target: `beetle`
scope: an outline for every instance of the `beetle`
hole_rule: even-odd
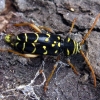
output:
[[[27,53],[41,55],[49,55],[56,56],[60,54],[62,52],[63,52],[65,56],[70,56],[70,55],[79,53],[80,49],[81,49],[81,45],[75,41],[68,37],[67,37],[63,40],[61,40],[61,36],[52,34],[50,34],[47,32],[42,32],[42,34],[40,34],[33,32],[35,33],[21,33],[16,36],[11,34],[6,35],[5,37],[5,41],[15,48],[16,50]]]
[[[59,56],[60,53],[64,53],[65,56],[68,56],[73,55],[79,53],[81,53],[85,60],[88,66],[92,73],[92,76],[94,80],[94,86],[96,86],[96,77],[93,69],[90,63],[87,58],[84,54],[82,50],[82,48],[81,48],[84,43],[84,42],[91,32],[100,16],[100,14],[99,13],[95,20],[92,26],[91,27],[91,28],[85,35],[80,43],[78,43],[70,38],[71,37],[66,37],[65,39],[61,39],[63,38],[59,35],[52,34],[52,30],[50,28],[42,26],[37,27],[36,25],[32,23],[33,24],[29,23],[23,23],[15,24],[15,26],[23,26],[27,25],[31,27],[36,31],[32,33],[21,33],[17,35],[11,34],[7,34],[4,39],[5,41],[6,42],[16,50],[14,51],[15,50],[10,50],[4,49],[6,50],[1,49],[1,51],[5,51],[12,52],[21,56],[32,58],[30,57],[36,57],[40,55],[44,55]],[[45,83],[44,90],[46,91],[48,84],[54,73],[57,67],[58,63],[57,62],[54,66],[54,67],[47,80]],[[77,72],[73,65],[71,64],[70,60],[67,60],[67,62],[72,68],[77,75]],[[71,32],[74,26],[74,24],[76,20],[77,19],[75,19],[72,24],[70,31]]]

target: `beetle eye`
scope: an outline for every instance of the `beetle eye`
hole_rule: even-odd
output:
[[[16,42],[16,36],[12,36],[11,38],[11,42],[14,42],[12,43]]]

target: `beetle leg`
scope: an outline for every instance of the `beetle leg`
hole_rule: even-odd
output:
[[[54,66],[52,71],[51,72],[44,85],[44,90],[46,93],[47,88],[48,90],[48,85],[52,77],[55,72],[56,68],[57,70],[58,63],[56,61],[56,64]]]
[[[89,33],[86,33],[81,42],[80,45],[83,45],[85,40],[86,40],[86,39],[91,33],[91,32],[96,24],[98,19],[99,19],[100,15],[100,13],[99,13],[96,18],[93,24],[88,32]]]
[[[30,54],[23,54],[10,49],[0,49],[0,51],[5,51],[13,53],[26,58],[35,58],[36,57],[40,55]]]
[[[94,80],[94,85],[96,88],[96,76],[94,71],[89,61],[81,49],[80,52],[85,60],[92,74],[92,76]]]
[[[54,33],[54,32],[51,28],[44,26],[39,26],[38,28],[42,30],[43,29],[49,32]]]
[[[67,60],[68,65],[72,68],[73,72],[78,75],[79,73],[78,72],[72,63],[71,64],[69,57]]]
[[[50,81],[56,70],[58,65],[58,62],[60,58],[60,56],[58,55],[56,64],[54,64],[53,68],[45,83],[44,86],[44,90],[46,93],[47,88],[48,90],[48,85]]]
[[[25,22],[27,23],[18,23],[13,25],[18,27],[19,26],[28,26],[35,30],[36,32],[41,33],[41,29],[43,29],[49,32],[54,33],[54,32],[51,28],[44,26],[38,26],[40,27],[37,26],[33,23],[29,23]]]
[[[20,23],[14,24],[14,26],[19,26],[17,27],[22,26],[28,26],[32,28],[34,30],[39,33],[41,33],[41,30],[33,23],[32,23],[24,22],[26,23],[22,22]]]

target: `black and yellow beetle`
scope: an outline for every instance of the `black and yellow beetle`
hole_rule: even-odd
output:
[[[17,35],[11,34],[7,34],[4,39],[4,40],[12,46],[17,51],[11,50],[4,50],[7,51],[12,52],[19,55],[26,57],[36,57],[40,55],[46,55],[57,56],[61,53],[64,53],[65,56],[69,56],[74,54],[81,53],[85,60],[88,65],[89,69],[91,70],[94,81],[94,86],[96,86],[96,77],[94,73],[94,71],[90,63],[86,57],[85,56],[81,48],[81,45],[85,44],[84,43],[84,42],[91,32],[100,16],[100,13],[96,18],[91,28],[80,43],[78,43],[70,38],[68,37],[67,37],[64,39],[61,38],[61,36],[50,33],[47,32],[51,32],[51,29],[42,26],[38,27],[33,24],[28,23],[24,23],[14,24],[17,26],[22,26],[27,25],[32,27],[36,32],[32,33],[21,33]],[[55,63],[54,68],[47,80],[45,84],[45,91],[46,89],[46,88],[57,66],[57,63],[56,65]],[[76,72],[77,73],[74,67],[70,62],[68,59],[67,63],[73,68],[74,72]],[[70,30],[71,31],[74,25],[75,21],[74,19],[72,26]],[[45,30],[40,30],[43,29]],[[24,53],[26,54],[23,54]]]
[[[58,35],[51,34],[45,31],[46,32],[42,32],[42,34],[34,33],[21,33],[16,36],[12,34],[9,34],[5,36],[5,41],[15,48],[16,50],[27,53],[33,54],[44,55],[48,55],[57,56],[62,52],[63,52],[65,56],[70,56],[68,55],[76,54],[80,51],[81,47],[81,45],[75,41],[74,41],[70,38],[68,37],[63,40],[60,39],[62,38]]]

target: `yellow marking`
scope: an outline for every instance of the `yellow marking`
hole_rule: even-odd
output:
[[[47,53],[46,46],[43,46],[43,49],[46,51],[42,54],[46,55]]]
[[[48,31],[46,35],[49,37],[50,37],[50,33],[49,35]]]
[[[47,33],[46,35],[48,36],[45,40],[47,43],[49,40],[50,36],[51,35]]]
[[[74,47],[73,54],[75,54],[76,47],[76,43],[77,42],[73,41],[74,43]]]
[[[32,44],[34,47],[34,51],[33,49],[32,53],[35,53],[36,49],[35,44],[33,43]]]
[[[42,54],[46,55],[47,53],[47,51]]]
[[[35,44],[38,40],[39,36],[37,33],[33,33],[36,35],[36,40],[34,40]]]
[[[26,33],[25,34],[25,42],[29,41],[28,40],[28,37]]]
[[[67,55],[70,55],[70,53],[68,49],[67,50]]]
[[[77,49],[78,45],[77,47],[77,41],[76,44],[76,55],[77,53],[78,47]]]
[[[17,40],[21,41],[19,37],[17,35]]]
[[[76,49],[77,47],[76,52],[76,54],[79,50],[78,49],[78,43],[76,43]]]
[[[75,54],[77,54],[77,43],[75,41]]]
[[[57,43],[55,40],[54,43]]]
[[[62,39],[60,37],[60,36],[57,36],[58,40]]]
[[[35,44],[33,43],[32,44],[35,48]]]
[[[75,54],[77,54],[77,43],[75,41]]]
[[[47,42],[50,40],[47,38],[44,40]]]
[[[55,55],[58,51],[57,49],[55,52]]]
[[[52,43],[52,47],[54,47],[55,46],[57,42],[55,40],[53,45]]]
[[[46,46],[43,46],[44,51],[46,48]]]
[[[58,47],[60,47],[60,42],[58,42]]]
[[[67,42],[70,42],[70,38],[69,39],[68,37]]]
[[[25,43],[23,43],[23,47],[22,49],[24,52],[25,47]]]
[[[15,44],[16,48],[19,43],[20,42],[18,42],[16,43]],[[13,45],[12,43],[11,45]]]
[[[33,53],[35,53],[36,49],[36,46],[32,52]]]
[[[52,47],[56,46],[54,45],[56,44],[52,44]]]

